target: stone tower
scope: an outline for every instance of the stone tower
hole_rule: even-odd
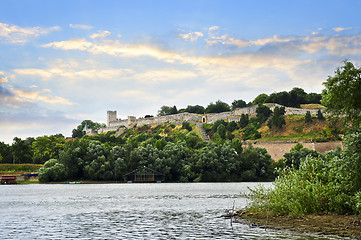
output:
[[[117,119],[117,111],[107,111],[107,127],[110,127],[110,122],[118,120]]]

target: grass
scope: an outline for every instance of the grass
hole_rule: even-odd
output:
[[[38,172],[41,167],[43,167],[43,165],[41,164],[0,164],[0,172]]]

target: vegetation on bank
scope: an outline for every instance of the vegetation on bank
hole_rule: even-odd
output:
[[[323,92],[322,102],[327,106],[327,110],[333,118],[343,117],[347,130],[344,141],[344,149],[340,150],[330,151],[323,155],[311,153],[312,154],[300,154],[301,148],[294,151],[299,153],[289,157],[292,164],[279,169],[279,176],[274,183],[274,188],[270,189],[260,188],[252,190],[252,201],[249,207],[252,210],[263,212],[268,212],[273,215],[284,215],[299,216],[307,214],[316,213],[334,212],[341,214],[354,214],[361,215],[361,107],[360,103],[361,95],[361,68],[356,68],[351,62],[345,62],[345,65],[335,71],[335,75],[329,78],[324,84],[326,88]]]
[[[43,167],[43,164],[0,164],[0,173],[4,173],[21,172],[38,172],[41,167]]]

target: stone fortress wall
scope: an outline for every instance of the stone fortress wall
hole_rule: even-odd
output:
[[[107,127],[99,129],[97,132],[90,130],[86,131],[88,135],[92,135],[100,133],[104,133],[110,131],[116,131],[120,128],[123,130],[135,127],[140,127],[146,125],[157,125],[169,122],[177,123],[186,121],[194,123],[214,123],[218,120],[226,120],[230,122],[235,120],[235,122],[239,121],[242,114],[247,114],[252,117],[256,115],[256,110],[259,105],[253,105],[253,106],[241,108],[238,108],[232,111],[219,113],[203,114],[198,114],[190,113],[186,112],[172,115],[152,117],[146,118],[137,118],[129,115],[127,119],[117,119],[117,111],[107,111]],[[286,115],[305,115],[309,110],[312,115],[317,115],[318,109],[305,109],[297,108],[285,107]],[[268,107],[273,111],[276,106],[281,107],[281,105],[272,103],[273,104],[263,104]]]

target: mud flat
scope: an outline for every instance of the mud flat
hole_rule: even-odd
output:
[[[276,229],[284,229],[302,232],[313,232],[328,235],[336,235],[344,237],[349,237],[357,239],[361,239],[361,217],[353,215],[340,215],[332,213],[316,214],[305,215],[301,217],[267,215],[267,213],[253,212],[246,210],[239,210],[235,218],[235,221],[242,222],[246,221],[251,224],[262,227]]]

